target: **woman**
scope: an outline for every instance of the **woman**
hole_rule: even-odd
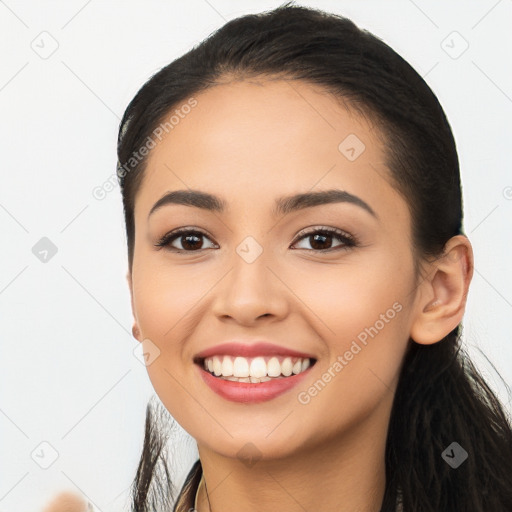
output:
[[[133,489],[133,510],[195,510],[220,512],[261,510],[392,511],[457,511],[512,510],[512,431],[503,407],[460,348],[461,323],[473,270],[472,246],[464,233],[458,159],[451,130],[439,102],[422,78],[385,43],[342,17],[288,4],[267,13],[237,18],[150,78],[130,103],[121,122],[118,145],[118,174],[122,190],[129,256],[128,280],[134,317],[133,336],[142,343],[149,377],[163,406],[197,442],[199,456],[179,496],[174,500],[162,448],[167,440],[148,405],[144,446]]]

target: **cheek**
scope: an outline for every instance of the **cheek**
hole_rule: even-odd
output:
[[[146,265],[133,273],[134,306],[137,320],[143,339],[143,351],[149,353],[150,360],[146,364],[146,369],[154,390],[162,402],[178,421],[182,420],[179,411],[186,410],[189,397],[183,390],[182,384],[185,380],[185,357],[183,347],[186,346],[187,334],[193,329],[190,325],[190,315],[194,316],[195,306],[203,294],[198,286],[191,285],[189,280],[185,278],[185,272],[176,271],[172,272],[168,269]]]
[[[392,293],[379,293],[374,293],[362,298],[353,296],[336,301],[338,316],[325,317],[325,321],[335,331],[323,339],[328,351],[328,356],[318,361],[318,367],[314,377],[305,382],[297,391],[297,400],[300,405],[300,429],[317,431],[321,430],[326,437],[359,424],[376,411],[390,408],[408,341],[408,308],[398,301],[393,301],[396,296]]]
[[[172,340],[177,338],[177,334],[181,333],[181,338],[189,316],[196,314],[196,308],[201,306],[201,300],[211,286],[205,275],[204,271],[200,272],[178,267],[173,269],[167,268],[156,268],[148,264],[146,267],[133,275],[134,291],[134,306],[140,328],[144,336],[164,345],[162,349],[166,349]]]
[[[385,392],[387,386],[392,387],[401,365],[409,337],[410,307],[409,295],[413,281],[413,267],[410,261],[383,257],[380,261],[362,262],[333,269],[326,266],[325,271],[316,273],[314,280],[309,280],[309,286],[295,287],[295,291],[315,314],[315,324],[324,341],[326,353],[321,369],[325,377],[319,384],[319,388],[327,381],[330,388],[318,402],[329,401],[328,396],[342,397],[348,403],[363,405],[365,401],[375,400]],[[304,282],[304,277],[297,276],[297,283]]]
[[[352,263],[342,264],[335,267],[328,265],[317,267],[313,279],[311,272],[306,270],[293,272],[293,289],[297,296],[314,314],[311,318],[318,327],[321,336],[330,341],[330,351],[344,351],[348,341],[359,338],[362,342],[369,337],[368,328],[373,334],[376,328],[378,332],[390,331],[392,323],[394,331],[401,332],[407,327],[399,320],[406,316],[404,312],[408,305],[413,276],[411,264],[406,261],[383,259],[379,262],[374,258],[369,262],[369,258]]]
[[[298,401],[309,410],[303,421],[314,421],[320,417],[333,428],[340,423],[358,421],[376,407],[395,387],[409,337],[410,293],[413,280],[412,260],[384,257],[351,265],[341,266],[336,270],[326,267],[325,272],[317,272],[309,287],[303,286],[296,293],[302,297],[308,297],[304,301],[315,314],[328,354],[320,363],[316,380],[305,383],[299,391]],[[296,281],[303,282],[304,275]]]

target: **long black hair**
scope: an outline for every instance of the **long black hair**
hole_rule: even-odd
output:
[[[194,95],[221,83],[253,77],[298,80],[317,86],[373,120],[378,127],[386,150],[386,162],[394,185],[407,201],[413,222],[413,249],[418,257],[440,256],[447,241],[453,236],[464,233],[459,163],[452,131],[437,98],[419,74],[401,57],[381,40],[344,17],[288,3],[271,11],[243,16],[230,21],[188,52],[154,74],[138,92],[126,109],[119,128],[117,172],[122,193],[127,236],[129,267],[131,271],[135,238],[134,204],[145,170],[146,158],[139,149],[150,146],[162,125],[172,129],[169,116],[178,109],[190,108]],[[395,511],[400,502],[406,512],[512,511],[512,431],[510,419],[494,393],[488,386],[461,346],[461,325],[434,345],[420,345],[410,339],[392,406],[385,453],[386,487],[381,511]],[[168,473],[162,482],[157,476],[159,464],[167,467],[162,451],[167,438],[156,425],[151,408],[148,404],[144,445],[133,489],[133,510],[138,512],[169,509],[163,495],[170,496],[172,488]],[[467,460],[454,470],[442,455],[456,441],[468,454]],[[160,499],[149,491],[152,484],[160,488]]]

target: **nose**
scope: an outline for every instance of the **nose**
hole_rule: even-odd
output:
[[[262,255],[250,264],[235,253],[230,271],[223,278],[217,289],[213,303],[213,312],[218,319],[225,321],[230,319],[237,323],[249,326],[264,318],[277,320],[281,320],[288,314],[289,308],[288,289],[276,271],[270,267],[266,258]]]

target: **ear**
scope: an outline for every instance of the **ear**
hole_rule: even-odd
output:
[[[141,342],[143,338],[137,323],[134,305],[133,292],[132,277],[129,269],[126,276],[130,292],[130,296],[132,313],[134,321],[132,328],[132,334],[134,338]]]
[[[415,313],[410,335],[413,341],[420,344],[433,344],[441,340],[461,323],[464,314],[469,287],[473,274],[474,264],[472,247],[467,237],[463,235],[458,235],[451,238],[446,244],[442,256],[430,262],[427,268],[427,275],[418,287],[417,300],[415,307]]]

